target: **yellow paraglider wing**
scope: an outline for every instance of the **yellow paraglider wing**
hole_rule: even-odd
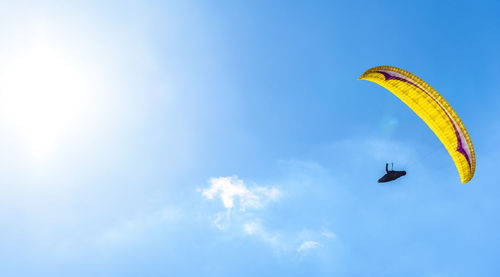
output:
[[[409,72],[395,67],[387,66],[378,66],[368,70],[358,79],[371,81],[383,86],[395,95],[414,111],[431,129],[443,144],[452,158],[460,175],[461,182],[465,183],[471,180],[475,171],[475,156],[473,146],[471,140],[465,127],[456,113],[443,97],[429,85],[420,78]]]

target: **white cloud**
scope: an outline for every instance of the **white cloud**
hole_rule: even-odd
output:
[[[213,219],[213,224],[220,230],[225,230],[228,224],[228,220],[226,220],[226,217],[224,213],[217,213],[215,217],[215,219]]]
[[[220,198],[225,208],[229,211],[237,205],[241,211],[245,211],[247,208],[260,209],[264,207],[268,202],[275,201],[280,197],[280,191],[274,187],[263,187],[261,186],[248,188],[241,179],[236,176],[232,176],[228,177],[211,178],[209,182],[210,183],[210,187],[201,191],[204,197],[208,199]]]
[[[255,220],[247,222],[243,226],[246,235],[254,236],[272,246],[272,247],[276,253],[282,250],[282,242],[280,238],[280,234],[277,232],[271,232],[266,229],[261,223],[260,219],[255,219]]]
[[[254,221],[255,222],[249,222],[244,224],[244,229],[247,234],[250,235],[256,234],[261,228],[260,224],[258,222]]]
[[[239,220],[248,221],[255,221],[256,217],[252,214],[247,213],[247,209],[261,210],[269,203],[278,200],[281,194],[280,190],[275,187],[253,186],[246,186],[244,182],[236,176],[212,178],[209,181],[210,187],[202,190],[197,190],[207,199],[211,200],[219,198],[227,212],[220,212],[212,216],[212,222],[214,226],[221,230],[226,230],[230,225],[230,221],[232,210],[235,209],[240,217]]]
[[[320,243],[315,241],[305,241],[297,248],[297,252],[304,252],[309,250],[312,249],[316,248],[320,246]]]
[[[271,228],[261,219],[270,217],[267,213],[271,213],[274,211],[268,209],[268,204],[277,201],[282,195],[282,191],[275,187],[267,186],[248,185],[247,183],[235,176],[229,177],[210,178],[209,183],[210,187],[198,190],[206,199],[220,201],[222,202],[222,209],[208,216],[214,226],[219,230],[237,235],[237,236],[252,237],[268,245],[277,256],[286,255],[297,253],[305,254],[308,250],[329,244],[331,240],[335,239],[336,235],[332,232],[323,227],[319,230],[312,230],[304,229],[303,231],[289,230],[286,228]],[[300,179],[300,183],[307,182],[307,175]],[[314,172],[318,170],[316,165]]]

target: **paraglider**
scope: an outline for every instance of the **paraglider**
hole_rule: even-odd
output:
[[[476,162],[475,155],[472,143],[468,133],[464,125],[456,113],[443,97],[429,85],[421,79],[413,74],[400,68],[389,66],[378,66],[368,70],[359,77],[359,80],[366,80],[374,82],[386,88],[400,99],[422,119],[436,135],[445,147],[452,158],[457,168],[462,184],[470,181],[474,175]]]
[[[388,170],[388,163],[386,163],[386,174],[377,181],[380,183],[387,182],[395,180],[405,175],[406,175],[406,171],[394,171],[392,165],[391,170]]]

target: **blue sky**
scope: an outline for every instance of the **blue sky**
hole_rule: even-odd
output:
[[[4,1],[0,3],[0,177],[0,276],[493,276],[498,276],[500,188],[497,175],[500,137],[499,84],[500,64],[500,5],[495,1],[247,1]],[[476,151],[477,167],[473,180],[463,186],[451,158],[430,129],[398,99],[378,85],[356,80],[364,71],[379,64],[401,67],[423,78],[447,99],[467,127]],[[394,183],[382,185],[375,181],[384,174],[384,164],[391,161],[409,174]]]

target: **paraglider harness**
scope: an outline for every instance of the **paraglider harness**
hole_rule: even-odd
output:
[[[393,168],[393,163],[391,163],[391,170],[388,169],[388,163],[386,163],[386,174],[378,180],[379,183],[392,181],[397,179],[405,175],[406,175],[406,171],[394,171]]]

